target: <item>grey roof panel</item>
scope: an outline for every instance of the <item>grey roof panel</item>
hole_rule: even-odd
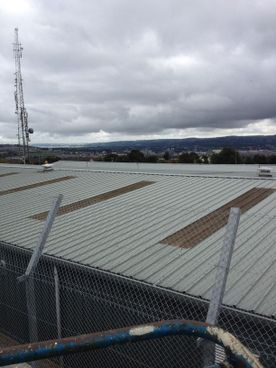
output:
[[[84,199],[144,180],[154,181],[154,184],[61,216],[56,218],[45,252],[51,255],[99,268],[204,298],[210,298],[220,251],[223,241],[224,227],[191,249],[184,249],[160,243],[164,238],[207,214],[254,187],[276,188],[276,181],[238,178],[192,176],[135,174],[124,172],[104,172],[57,169],[48,173],[42,173],[30,166],[26,169],[18,166],[16,170],[19,174],[0,178],[1,190],[32,184],[41,181],[73,175],[75,179],[69,180],[6,195],[0,197],[1,210],[0,215],[0,239],[32,250],[44,223],[29,217],[49,209],[54,197],[60,193],[64,195],[63,205]],[[276,193],[274,193],[242,215],[228,280],[224,303],[270,316],[276,314],[275,276],[276,272]],[[0,165],[0,174],[16,169]]]

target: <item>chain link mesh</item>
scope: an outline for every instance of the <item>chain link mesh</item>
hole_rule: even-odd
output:
[[[58,338],[54,267],[58,271],[59,300],[62,337],[96,332],[156,321],[172,319],[190,319],[204,322],[207,315],[211,293],[214,284],[228,216],[228,211],[198,221],[198,212],[191,212],[191,218],[194,218],[194,226],[189,226],[188,232],[177,228],[171,230],[177,234],[168,246],[165,239],[161,247],[171,247],[174,251],[171,256],[163,257],[161,252],[157,260],[162,266],[162,273],[146,262],[149,252],[145,256],[145,264],[136,265],[137,272],[146,267],[147,283],[135,277],[126,277],[45,255],[41,257],[33,278],[35,302],[32,306],[36,320],[38,341]],[[269,312],[275,308],[275,255],[276,219],[272,216],[265,216],[248,211],[242,215],[227,284],[226,292],[220,312],[217,325],[233,334],[255,354],[259,356],[265,368],[276,367],[276,320]],[[40,362],[39,367],[160,367],[203,367],[207,354],[221,361],[221,352],[212,345],[210,349],[195,339],[182,336],[172,336],[163,339],[107,348],[102,350],[70,355]],[[18,277],[24,274],[31,256],[31,252],[0,241],[0,333],[0,346],[9,346],[30,341],[29,328],[30,313],[27,306],[26,282],[18,282]],[[194,239],[185,247],[187,236]],[[252,228],[248,232],[249,222]]]

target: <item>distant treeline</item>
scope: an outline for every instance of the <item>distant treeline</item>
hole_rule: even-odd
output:
[[[83,153],[82,150],[71,155],[64,155],[63,152],[54,152],[53,149],[51,153],[47,150],[36,152],[32,152],[31,157],[31,164],[41,164],[46,161],[52,163],[61,160],[70,160],[89,161],[91,158],[98,161],[117,162],[142,162],[155,163],[159,162],[176,163],[194,163],[217,164],[260,164],[265,165],[276,164],[276,155],[252,154],[247,153],[241,154],[239,151],[229,147],[224,147],[220,152],[209,154],[202,154],[192,151],[187,151],[177,154],[169,150],[162,154],[156,154],[150,151],[144,153],[136,148],[127,153],[117,153],[107,152],[100,154]],[[0,152],[0,162],[7,162],[20,163],[21,161],[20,157],[16,156],[10,159],[5,154]]]
[[[214,153],[209,156],[205,155],[201,155],[195,152],[184,152],[173,158],[170,157],[170,152],[167,151],[161,159],[161,161],[169,162],[190,163],[232,164],[276,164],[276,155],[272,155],[268,156],[260,154],[242,156],[238,151],[231,148],[225,147],[218,153]],[[112,153],[107,154],[102,157],[102,161],[123,162],[160,162],[160,158],[156,155],[151,155],[145,156],[144,153],[138,150],[131,150],[128,154],[120,155]]]
[[[218,153],[213,153],[210,157],[210,163],[217,164],[276,164],[276,155],[268,155],[268,156],[260,154],[250,155],[242,155],[237,151],[233,149],[225,147]]]
[[[145,154],[139,150],[135,149],[126,154],[120,154],[120,155],[112,153],[105,154],[102,159],[103,161],[116,162],[150,162],[154,163],[158,162],[158,156],[156,155],[146,155],[145,157]]]

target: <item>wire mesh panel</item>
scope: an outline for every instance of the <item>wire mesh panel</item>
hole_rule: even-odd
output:
[[[228,211],[222,211],[217,215],[206,218],[204,213],[191,211],[191,216],[194,220],[190,222],[188,236],[184,225],[166,230],[165,240],[171,234],[177,234],[176,244],[169,244],[167,239],[156,245],[160,251],[154,262],[147,262],[147,257],[134,267],[138,270],[146,267],[143,278],[124,276],[44,255],[41,259],[33,277],[38,340],[57,339],[59,328],[62,337],[95,332],[168,319],[187,319],[201,321],[206,321],[208,309],[216,274],[228,216]],[[266,368],[276,366],[275,277],[275,253],[276,223],[275,218],[250,212],[250,205],[248,210],[243,213],[233,256],[225,294],[217,325],[237,336],[243,343],[258,356]],[[154,341],[142,342],[74,355],[44,361],[38,366],[53,367],[181,367],[203,367],[206,351],[202,343],[193,338],[176,336]],[[26,296],[26,284],[17,282],[18,277],[25,273],[31,253],[16,246],[2,242],[0,246],[0,315],[0,341],[3,346],[13,343],[29,342],[29,319]],[[191,237],[194,245],[185,246]],[[57,312],[60,313],[60,327],[57,323]],[[55,279],[55,266],[58,276],[58,284]],[[210,349],[210,354],[214,353],[214,349]]]

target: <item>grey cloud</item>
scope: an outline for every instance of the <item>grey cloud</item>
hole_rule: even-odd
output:
[[[23,71],[26,106],[29,112],[30,124],[35,129],[34,142],[47,133],[60,141],[71,135],[74,139],[102,131],[124,136],[161,134],[168,129],[191,129],[206,130],[225,129],[229,135],[229,129],[246,128],[251,122],[270,118],[273,125],[276,114],[275,102],[276,82],[274,77],[276,70],[275,26],[276,5],[274,1],[237,1],[225,2],[201,0],[186,2],[176,0],[131,2],[126,0],[81,1],[41,1],[21,0],[31,5],[23,14],[9,12],[0,6],[0,26],[2,36],[0,42],[0,121],[1,135],[9,139],[12,131],[16,132],[16,120],[13,115],[13,64],[11,47],[14,26],[18,26],[24,48]]]

